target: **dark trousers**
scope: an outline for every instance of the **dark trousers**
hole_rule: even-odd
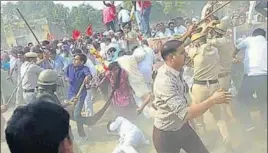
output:
[[[115,32],[115,25],[114,21],[113,21],[106,23],[106,27],[107,31],[112,30]]]
[[[123,26],[124,28],[127,24],[130,28],[131,26],[131,20],[128,22],[123,22],[122,24],[122,28],[123,30]]]
[[[86,121],[86,119],[85,118],[81,116],[81,113],[83,108],[86,95],[81,95],[79,100],[77,104],[75,105],[74,112],[74,120],[76,121],[78,133],[79,136],[82,137],[86,136],[83,125]]]
[[[250,116],[250,111],[254,108],[260,110],[261,115],[264,122],[267,122],[267,75],[251,76],[249,76],[245,75],[240,88],[239,92],[237,96],[237,100],[239,105],[237,106],[240,111],[240,112],[237,116],[245,127],[246,128],[251,127],[253,122]],[[253,96],[255,92],[257,96],[256,100]]]
[[[186,123],[180,130],[176,131],[164,131],[160,130],[155,127],[154,126],[153,133],[153,142],[157,153],[179,153],[181,149],[183,149],[188,153],[209,153],[209,152],[204,145],[199,137],[189,124],[190,123]]]

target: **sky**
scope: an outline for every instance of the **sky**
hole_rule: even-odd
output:
[[[68,7],[77,6],[84,3],[89,4],[93,7],[97,9],[102,9],[104,6],[102,1],[54,1],[54,3],[60,3]],[[123,2],[121,1],[115,1],[115,5],[117,5]],[[9,1],[1,1],[1,4],[7,3]],[[14,2],[18,2],[16,1],[11,1]]]

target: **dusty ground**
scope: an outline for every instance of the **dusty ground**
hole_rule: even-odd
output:
[[[80,146],[84,153],[108,153],[112,152],[115,147],[118,137],[107,133],[106,130],[106,124],[108,120],[113,119],[121,112],[117,110],[116,112],[110,108],[103,117],[95,126],[91,127],[93,129],[88,131],[89,139],[86,145]],[[135,115],[135,110],[133,109],[131,110],[127,110],[129,114],[131,114],[130,120],[144,131],[146,137],[150,140],[151,144],[147,146],[143,146],[138,149],[140,153],[156,153],[152,144],[151,136],[152,126],[152,120],[145,119],[142,115],[138,116]],[[267,134],[263,132],[258,131],[252,139],[251,149],[243,153],[263,153],[267,152]],[[207,127],[211,130],[215,130],[216,126],[210,114],[211,113],[206,113],[205,116]],[[240,136],[236,130],[240,128],[230,125],[231,129],[233,129],[233,133],[231,135],[233,141],[239,142]],[[209,147],[212,153],[223,153],[223,148],[219,146],[215,146],[211,148],[211,145]],[[1,153],[9,153],[8,149],[7,144],[2,142],[1,145]],[[104,101],[99,101],[94,104],[95,110],[99,109],[103,105]],[[8,119],[12,114],[13,109],[11,109],[3,115]],[[74,136],[77,137],[76,129],[73,129]],[[75,126],[74,122],[71,122],[72,127],[76,127]],[[218,139],[215,136],[212,140]]]
[[[115,147],[118,139],[118,137],[111,135],[106,132],[106,124],[108,120],[115,119],[116,115],[123,114],[129,114],[129,119],[141,129],[144,133],[146,137],[150,140],[151,144],[147,146],[138,147],[139,153],[156,153],[152,144],[152,140],[151,139],[153,123],[152,120],[145,119],[144,115],[137,116],[134,109],[127,109],[122,112],[122,110],[113,110],[111,107],[104,115],[102,119],[95,125],[93,126],[91,131],[87,130],[88,131],[89,139],[86,145],[80,146],[84,153],[111,153]],[[267,153],[267,134],[262,130],[258,130],[254,132],[251,138],[249,145],[251,149],[247,149],[246,151],[240,151],[236,153]],[[236,123],[232,123],[228,126],[231,130],[231,138],[234,142],[236,147],[242,138],[243,140],[243,133],[239,133],[240,128]],[[212,131],[216,129],[216,125],[214,121],[209,112],[205,113],[205,121],[208,129]],[[11,93],[14,88],[11,84],[6,81],[3,74],[1,77],[1,84],[3,85],[5,93]],[[224,153],[221,146],[217,145],[209,144],[208,147],[212,153]],[[98,100],[94,105],[95,112],[103,106],[104,102],[103,100]],[[1,153],[9,153],[8,145],[2,141],[1,146]],[[12,114],[14,108],[10,108],[8,112],[4,113],[4,117],[8,120]],[[77,135],[74,122],[71,122],[71,126],[73,127],[73,133],[76,138]],[[217,141],[217,136],[205,137],[213,142]]]

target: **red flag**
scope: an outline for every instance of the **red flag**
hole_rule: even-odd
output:
[[[91,23],[87,28],[86,31],[86,35],[88,36],[92,36],[93,32]]]
[[[72,37],[74,40],[78,40],[80,38],[81,32],[75,29],[75,31],[74,29],[72,33]]]

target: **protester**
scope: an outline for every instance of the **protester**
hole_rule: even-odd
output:
[[[145,56],[145,52],[141,51],[136,51],[138,50],[142,50],[142,48],[140,47],[135,47],[137,48],[133,48],[132,54],[128,55],[125,55],[119,58],[118,58],[117,62],[119,63],[120,67],[126,71],[128,75],[128,80],[130,85],[134,92],[134,96],[135,100],[137,106],[141,108],[140,110],[139,108],[139,113],[143,111],[145,116],[148,118],[150,117],[148,113],[149,113],[146,106],[146,110],[144,112],[143,110],[148,102],[150,102],[153,98],[153,96],[151,92],[146,83],[145,79],[140,71],[138,67],[138,64],[143,60]]]
[[[143,144],[149,144],[149,141],[145,139],[145,137],[141,130],[139,128],[123,117],[118,116],[114,121],[109,121],[107,125],[107,130],[110,132],[117,132],[120,137],[119,139],[119,143],[112,153],[119,153],[123,152],[128,153],[138,153],[135,148]]]
[[[115,25],[114,20],[116,17],[116,16],[113,3],[112,4],[110,3],[105,3],[105,0],[104,3],[106,7],[103,9],[102,13],[103,23],[105,24],[107,31],[111,30],[115,31]]]
[[[267,49],[262,45],[267,44],[266,33],[257,28],[253,35],[236,44],[237,50],[242,50],[246,54],[244,62],[232,57],[231,53],[235,49],[231,39],[238,37],[228,35],[229,30],[234,34],[243,29],[237,28],[231,30],[233,25],[227,16],[220,20],[213,15],[200,24],[198,22],[222,3],[207,2],[200,17],[196,16],[178,17],[157,23],[156,26],[149,27],[150,9],[154,3],[150,1],[133,1],[133,14],[135,10],[137,24],[131,24],[133,15],[124,7],[118,7],[118,15],[114,2],[104,2],[103,19],[107,31],[93,31],[89,34],[87,29],[85,33],[81,32],[77,39],[65,37],[58,40],[48,40],[40,41],[42,45],[29,44],[25,46],[15,46],[6,56],[4,51],[1,51],[1,58],[2,69],[7,69],[11,76],[19,72],[18,79],[8,81],[22,81],[21,87],[18,87],[17,94],[21,92],[20,88],[24,88],[22,94],[27,103],[34,102],[32,98],[62,105],[68,112],[72,120],[76,121],[78,133],[78,142],[82,145],[89,139],[83,126],[85,125],[94,132],[96,128],[92,127],[104,114],[108,109],[108,117],[117,118],[107,124],[108,130],[119,132],[120,142],[113,152],[138,152],[138,144],[143,144],[145,139],[140,139],[142,132],[133,123],[143,123],[143,117],[149,126],[151,120],[146,118],[154,118],[153,140],[156,151],[160,153],[178,153],[182,147],[186,152],[207,152],[211,145],[221,152],[233,152],[233,139],[235,144],[242,143],[233,138],[239,130],[245,137],[241,138],[250,142],[246,146],[252,144],[249,140],[259,143],[259,137],[257,131],[267,132],[266,128],[266,105],[264,91],[268,90],[264,87],[267,81],[263,80],[267,74],[265,67],[266,56],[263,52]],[[198,126],[199,120],[209,108],[216,123],[212,128],[206,125]],[[249,115],[253,107],[261,111],[261,122],[252,121]],[[234,96],[233,83],[240,92],[231,104],[236,104],[234,108],[230,105],[216,105],[230,102],[232,92]],[[245,79],[242,83],[243,90],[239,88],[239,83],[244,79],[237,76],[243,77],[244,71],[238,71],[235,64],[245,65]],[[36,67],[33,73],[26,73],[27,64]],[[22,101],[17,96],[16,105],[21,105]],[[134,130],[124,131],[126,125]],[[230,118],[225,118],[226,112],[231,113]],[[242,129],[236,124],[240,122],[244,125]],[[235,135],[231,135],[228,130],[236,131]],[[117,31],[117,19],[121,29]],[[55,81],[64,77],[59,84]],[[94,140],[95,135],[90,135],[90,139]],[[21,79],[24,71],[26,79]],[[63,92],[67,86],[68,94]],[[212,129],[215,133],[205,131]],[[98,108],[99,104],[104,106],[100,109]],[[221,133],[221,137],[213,135]],[[144,115],[137,116],[142,111]],[[11,69],[7,68],[10,62]],[[102,130],[101,125],[96,127]],[[24,53],[26,58],[21,58]],[[235,74],[237,79],[231,76]],[[62,138],[59,142],[65,142]],[[261,5],[260,1],[255,3]],[[198,24],[197,27],[191,24]],[[141,125],[142,129],[147,128]],[[3,85],[1,91],[3,95]],[[253,100],[258,102],[253,104]],[[113,128],[115,124],[118,128]],[[262,91],[258,90],[259,86]],[[230,110],[226,111],[230,106]]]
[[[14,71],[17,75],[16,79],[15,77],[14,79],[17,84],[18,88],[16,92],[16,106],[18,106],[23,103],[21,99],[22,99],[22,94],[21,94],[22,89],[22,85],[20,81],[21,79],[21,67],[24,61],[24,52],[22,51],[18,51],[17,55],[18,57],[15,62],[15,64],[13,68],[13,69],[10,70],[10,76],[13,76]],[[13,79],[14,78],[9,78],[9,79]]]
[[[172,35],[172,32],[167,28],[166,27],[164,24],[165,23],[159,23],[158,26],[159,31],[157,32],[155,37],[168,37]]]
[[[154,51],[150,48],[147,40],[143,40],[142,43],[142,50],[134,50],[136,51],[140,51],[145,52],[145,56],[144,58],[138,65],[140,71],[144,76],[146,83],[149,89],[151,89],[152,85],[152,70],[153,64],[157,63],[156,62],[156,59],[154,53]]]
[[[241,84],[241,87],[238,94],[238,100],[241,104],[240,106],[243,110],[244,114],[241,117],[241,121],[243,124],[246,131],[250,131],[254,129],[253,121],[250,116],[249,112],[253,106],[257,107],[260,110],[263,124],[263,126],[266,126],[267,118],[266,114],[267,114],[267,69],[267,47],[266,32],[262,29],[258,28],[253,31],[252,36],[248,37],[242,41],[236,46],[237,49],[234,55],[235,60],[237,58],[235,57],[239,50],[245,50],[244,67],[244,79]],[[256,92],[257,97],[255,100],[252,95]],[[258,102],[252,102],[256,100]]]
[[[130,104],[133,98],[132,99],[132,95],[128,81],[128,76],[125,70],[122,69],[117,62],[112,62],[114,63],[110,63],[108,68],[109,70],[106,74],[105,76],[99,84],[99,85],[101,84],[107,79],[111,85],[112,89],[118,88],[114,93],[112,101],[112,104],[116,107],[122,107],[126,106]]]
[[[141,28],[140,30],[144,36],[149,37],[151,36],[150,29],[150,20],[151,6],[151,4],[152,6],[151,1],[144,1],[138,0],[137,3],[137,8],[140,8],[140,10],[136,9],[141,13],[137,13],[140,14],[140,18]]]
[[[122,27],[125,27],[127,25],[131,27],[131,24],[130,13],[126,8],[125,10],[123,6],[121,6],[118,14],[118,20],[120,25],[120,29],[122,29]]]
[[[83,87],[85,84],[83,83],[88,83],[92,79],[92,75],[88,67],[84,65],[86,63],[87,59],[86,55],[80,53],[80,54],[75,55],[74,59],[73,64],[68,65],[67,70],[66,68],[65,76],[67,79],[69,83],[68,96],[68,100],[72,100],[74,97],[76,101],[77,99],[77,103],[74,110],[74,118],[77,123],[78,133],[80,137],[79,142],[84,143],[87,139],[87,137],[84,130],[83,123],[83,119],[81,116],[81,114],[84,104],[87,93],[85,87]],[[76,97],[81,87],[82,85],[82,89],[81,95],[78,96],[80,97]]]
[[[49,52],[49,56],[50,56],[49,62],[51,63],[52,67],[52,69],[58,72],[58,74],[64,73],[63,72],[64,65],[64,61],[65,59],[61,56],[57,54],[55,49],[51,49]]]

